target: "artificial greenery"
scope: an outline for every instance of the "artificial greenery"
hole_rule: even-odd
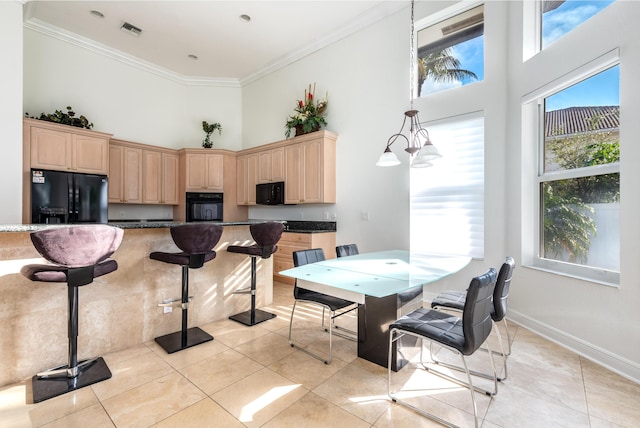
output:
[[[297,100],[297,106],[294,110],[296,113],[288,118],[285,126],[287,129],[285,134],[288,139],[291,135],[291,130],[296,128],[296,135],[307,133],[319,130],[321,126],[326,126],[327,122],[323,116],[326,110],[327,102],[326,97],[314,103],[315,83],[312,89],[310,84],[308,91],[305,90],[304,100]]]
[[[93,123],[89,122],[89,121],[83,114],[79,117],[75,117],[75,113],[71,106],[66,106],[67,114],[60,110],[56,110],[53,114],[47,114],[43,113],[38,117],[36,119],[52,122],[73,126],[83,128],[90,129],[93,127]],[[29,113],[25,113],[26,118],[36,118],[30,116]]]
[[[210,124],[206,121],[202,121],[202,128],[206,135],[205,139],[203,140],[202,145],[205,148],[211,148],[213,144],[210,138],[211,134],[217,129],[220,135],[221,135],[222,128],[220,123],[214,123]]]

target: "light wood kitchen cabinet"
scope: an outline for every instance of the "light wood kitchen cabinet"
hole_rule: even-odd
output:
[[[111,203],[142,203],[142,149],[137,147],[132,147],[112,141],[109,146],[109,172],[108,201]]]
[[[282,147],[263,151],[258,153],[258,178],[257,183],[264,183],[284,181],[285,162],[284,157],[284,148]]]
[[[294,279],[292,278],[279,275],[278,272],[294,267],[293,258],[293,252],[303,250],[315,248],[322,248],[325,254],[326,259],[335,258],[336,232],[307,233],[284,232],[278,244],[278,251],[273,254],[273,276],[274,280],[289,284],[294,284]]]
[[[25,145],[25,159],[29,159],[29,167],[63,171],[96,174],[107,174],[109,166],[109,141],[111,134],[101,133],[85,129],[33,119],[24,119],[24,126],[23,137]]]
[[[143,203],[148,204],[156,204],[175,205],[179,204],[178,197],[179,162],[177,154],[162,151],[150,150],[143,150]]]
[[[336,199],[335,158],[335,139],[326,139],[321,136],[284,147],[285,161],[285,204],[318,203],[335,203]]]
[[[237,161],[238,182],[237,197],[240,205],[255,205],[255,185],[262,183],[285,181],[285,204],[322,203],[336,203],[336,146],[337,134],[327,131],[319,131],[266,145],[244,150],[238,154]]]
[[[196,191],[223,192],[224,186],[224,156],[220,154],[205,153],[202,149],[186,150],[186,169],[185,173],[186,185],[186,191]]]
[[[255,153],[245,155],[241,155],[237,157],[237,190],[237,203],[240,205],[256,205],[256,190],[255,186],[257,182],[257,175],[259,158],[259,154]]]

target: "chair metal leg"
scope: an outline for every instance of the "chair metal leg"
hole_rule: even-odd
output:
[[[392,392],[391,383],[391,377],[392,369],[390,363],[387,370],[387,377],[388,395],[392,401],[410,409],[420,414],[445,426],[452,428],[460,428],[460,427],[435,415],[413,405],[397,397],[395,394],[401,391]],[[393,343],[406,334],[417,337],[417,338],[421,339],[421,354],[420,358],[422,362],[423,337],[422,336],[395,329],[391,329],[390,333],[388,361],[392,361],[393,349]],[[474,420],[476,428],[480,426],[478,421],[477,408],[474,392],[476,391],[471,382],[471,377],[469,372],[467,370],[468,385],[461,381],[455,382],[469,389],[471,395],[474,413]],[[464,367],[467,368],[466,362],[464,356],[456,351],[457,350],[446,348],[453,352],[459,354],[463,361]]]
[[[289,330],[289,344],[294,347],[327,364],[330,364],[332,360],[332,336],[335,335],[350,340],[357,340],[357,332],[353,332],[349,329],[341,328],[342,330],[353,334],[345,334],[340,331],[335,331],[333,327],[337,330],[339,326],[335,326],[335,319],[338,317],[357,309],[357,306],[346,311],[339,313],[332,311],[329,307],[317,302],[305,301],[303,302],[310,304],[317,305],[322,307],[322,326],[323,330],[329,333],[329,358],[325,359],[309,351],[305,348],[298,346],[293,342],[291,337],[294,315],[298,300],[294,300],[294,304],[292,309]],[[325,310],[329,311],[329,316],[330,320],[327,327],[325,327]]]
[[[289,333],[288,340],[291,347],[294,347],[323,362],[327,365],[331,364],[332,358],[332,328],[326,329],[324,326],[324,313],[326,306],[325,308],[323,304],[322,324],[322,328],[329,333],[329,358],[325,359],[318,355],[311,352],[305,348],[299,346],[295,344],[292,340],[292,328],[295,311],[298,301],[294,299],[294,304],[292,309],[289,328]]]
[[[509,328],[508,326],[506,317],[503,317],[503,320],[502,320],[505,327],[507,338],[507,351],[506,355],[508,356],[511,355],[511,348],[512,340],[510,336]]]

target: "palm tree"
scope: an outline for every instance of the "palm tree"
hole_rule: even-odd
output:
[[[435,82],[450,82],[470,78],[477,79],[477,75],[471,71],[460,68],[460,61],[452,55],[452,48],[447,48],[440,51],[430,53],[418,60],[418,96],[420,96],[422,85],[426,79],[430,79]]]

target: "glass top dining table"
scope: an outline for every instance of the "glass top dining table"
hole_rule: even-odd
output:
[[[358,295],[363,295],[375,297],[384,297],[396,294],[414,287],[431,283],[437,281],[461,270],[471,261],[470,257],[461,256],[414,253],[404,250],[387,250],[331,259],[301,266],[278,272],[284,276],[289,276],[305,282],[320,284],[333,288],[334,292],[328,294],[336,295],[336,290],[347,292],[337,297],[352,298]]]

